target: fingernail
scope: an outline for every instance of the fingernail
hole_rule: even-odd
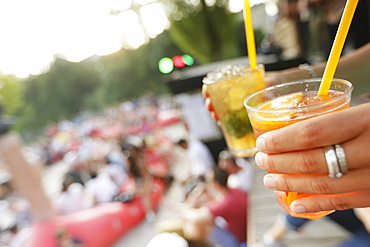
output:
[[[264,169],[263,160],[263,154],[259,152],[255,155],[255,160],[256,166],[257,164],[260,168]]]
[[[264,178],[264,185],[269,188],[271,189],[275,189],[276,187],[276,183],[273,177],[274,176],[268,175],[267,174]]]
[[[304,206],[298,205],[297,206],[293,204],[291,206],[291,210],[295,213],[299,214],[304,213],[306,212],[306,208]]]
[[[258,137],[256,141],[256,146],[258,150],[263,152],[264,150],[265,152],[265,142],[263,134],[262,136]]]

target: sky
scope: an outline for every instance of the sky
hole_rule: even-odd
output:
[[[49,66],[54,60],[55,55],[72,62],[79,62],[94,55],[105,56],[122,49],[136,49],[161,33],[170,25],[163,7],[157,0],[0,0],[0,74],[14,74],[20,78],[25,78],[31,75],[36,75],[48,70]],[[243,9],[244,0],[230,0],[230,9],[234,12],[239,12]],[[262,2],[264,0],[250,0],[251,5]],[[198,0],[189,0],[195,2]]]

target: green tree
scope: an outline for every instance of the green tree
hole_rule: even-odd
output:
[[[57,121],[63,118],[71,119],[80,111],[84,109],[84,102],[89,95],[93,93],[100,82],[97,71],[94,67],[95,61],[86,60],[80,63],[73,63],[57,58],[51,67],[49,72],[41,75],[29,77],[26,81],[26,91],[24,97],[26,103],[19,115],[19,121],[17,124],[17,129],[33,130],[38,129],[49,121]]]
[[[196,6],[189,1],[181,0],[167,1],[169,0],[162,0],[167,4],[172,11],[170,17],[171,24],[169,32],[174,43],[183,51],[195,57],[199,63],[206,63],[235,57],[241,55],[238,45],[239,32],[238,24],[240,21],[237,15],[228,11],[227,8],[228,0],[216,0],[214,5],[208,6],[205,0],[200,0]]]
[[[6,76],[1,76],[0,79],[0,96],[1,100],[0,104],[3,104],[4,111],[3,113],[4,115],[13,116],[17,114],[17,113],[24,104],[23,98],[24,90],[24,85],[23,81],[12,75],[8,75]]]
[[[99,105],[104,106],[130,99],[139,97],[148,92],[152,92],[158,94],[168,93],[168,89],[164,77],[158,70],[158,61],[165,56],[173,56],[182,54],[183,52],[175,46],[170,40],[166,31],[156,38],[152,40],[147,44],[135,50],[121,50],[108,56],[104,57],[100,60],[104,67],[104,78],[103,82],[99,87],[94,94],[94,99],[99,101]]]

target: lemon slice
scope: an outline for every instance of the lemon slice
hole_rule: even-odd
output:
[[[263,109],[270,109],[274,110],[274,109],[278,110],[295,108],[298,107],[304,96],[303,92],[299,92],[297,93],[281,96],[272,100],[262,104],[262,105],[258,106],[258,108]],[[289,120],[297,115],[299,113],[298,109],[297,111],[292,110],[291,112],[284,112],[280,113],[276,112],[275,114],[260,112],[262,113],[255,113],[254,118],[258,120],[262,120],[266,121],[270,120],[277,121],[284,121]]]
[[[297,107],[302,100],[303,96],[304,96],[302,92],[300,92],[296,93],[287,95],[281,96],[265,103],[258,107],[258,108],[267,109],[275,109],[279,110],[280,109],[287,109]]]
[[[246,97],[244,89],[240,87],[234,87],[236,88],[231,88],[228,92],[227,99],[228,97],[228,106],[229,110],[235,111],[240,109],[244,107],[243,102],[245,97]]]

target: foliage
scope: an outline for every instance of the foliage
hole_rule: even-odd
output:
[[[229,12],[226,8],[228,1],[224,0],[217,0],[213,6],[208,6],[205,0],[199,1],[199,4],[195,5],[190,2],[182,0],[169,1],[171,2],[166,1],[166,4],[173,4],[171,16],[171,26],[169,30],[172,40],[180,49],[196,58],[199,63],[207,63],[224,59],[232,58],[240,55],[238,45],[238,40],[239,36],[237,27],[239,22],[237,15]]]
[[[7,75],[9,76],[1,76],[0,79],[0,101],[1,99],[0,106],[2,103],[4,110],[3,114],[5,115],[12,116],[16,114],[22,106],[24,104],[23,99],[24,90],[24,86],[23,82],[19,79],[12,75]]]
[[[49,121],[58,121],[64,118],[71,118],[83,109],[85,98],[95,91],[100,82],[97,71],[94,68],[93,61],[86,61],[79,63],[73,63],[57,58],[51,67],[49,72],[41,75],[29,77],[26,81],[26,91],[24,97],[26,103],[19,115],[19,121],[17,124],[17,129],[23,129],[34,130],[39,128]]]
[[[102,57],[95,56],[78,63],[73,63],[57,58],[47,73],[36,76],[32,76],[25,81],[25,92],[24,99],[26,103],[18,114],[16,129],[26,131],[36,131],[43,127],[47,122],[51,121],[56,122],[64,118],[71,119],[75,117],[78,113],[84,110],[90,110],[99,111],[110,105],[130,99],[139,97],[148,92],[159,94],[168,92],[163,76],[158,70],[157,63],[164,55],[176,55],[182,53],[169,40],[167,33],[164,33],[150,43],[136,50],[121,50],[108,56]]]
[[[138,97],[150,92],[158,94],[168,93],[168,91],[163,76],[158,69],[158,61],[165,56],[172,56],[181,54],[181,51],[174,46],[169,40],[167,31],[159,36],[148,44],[136,50],[120,50],[120,51],[100,59],[100,62],[104,68],[102,83],[97,89],[89,102],[90,106],[95,100],[95,104],[102,107]]]

